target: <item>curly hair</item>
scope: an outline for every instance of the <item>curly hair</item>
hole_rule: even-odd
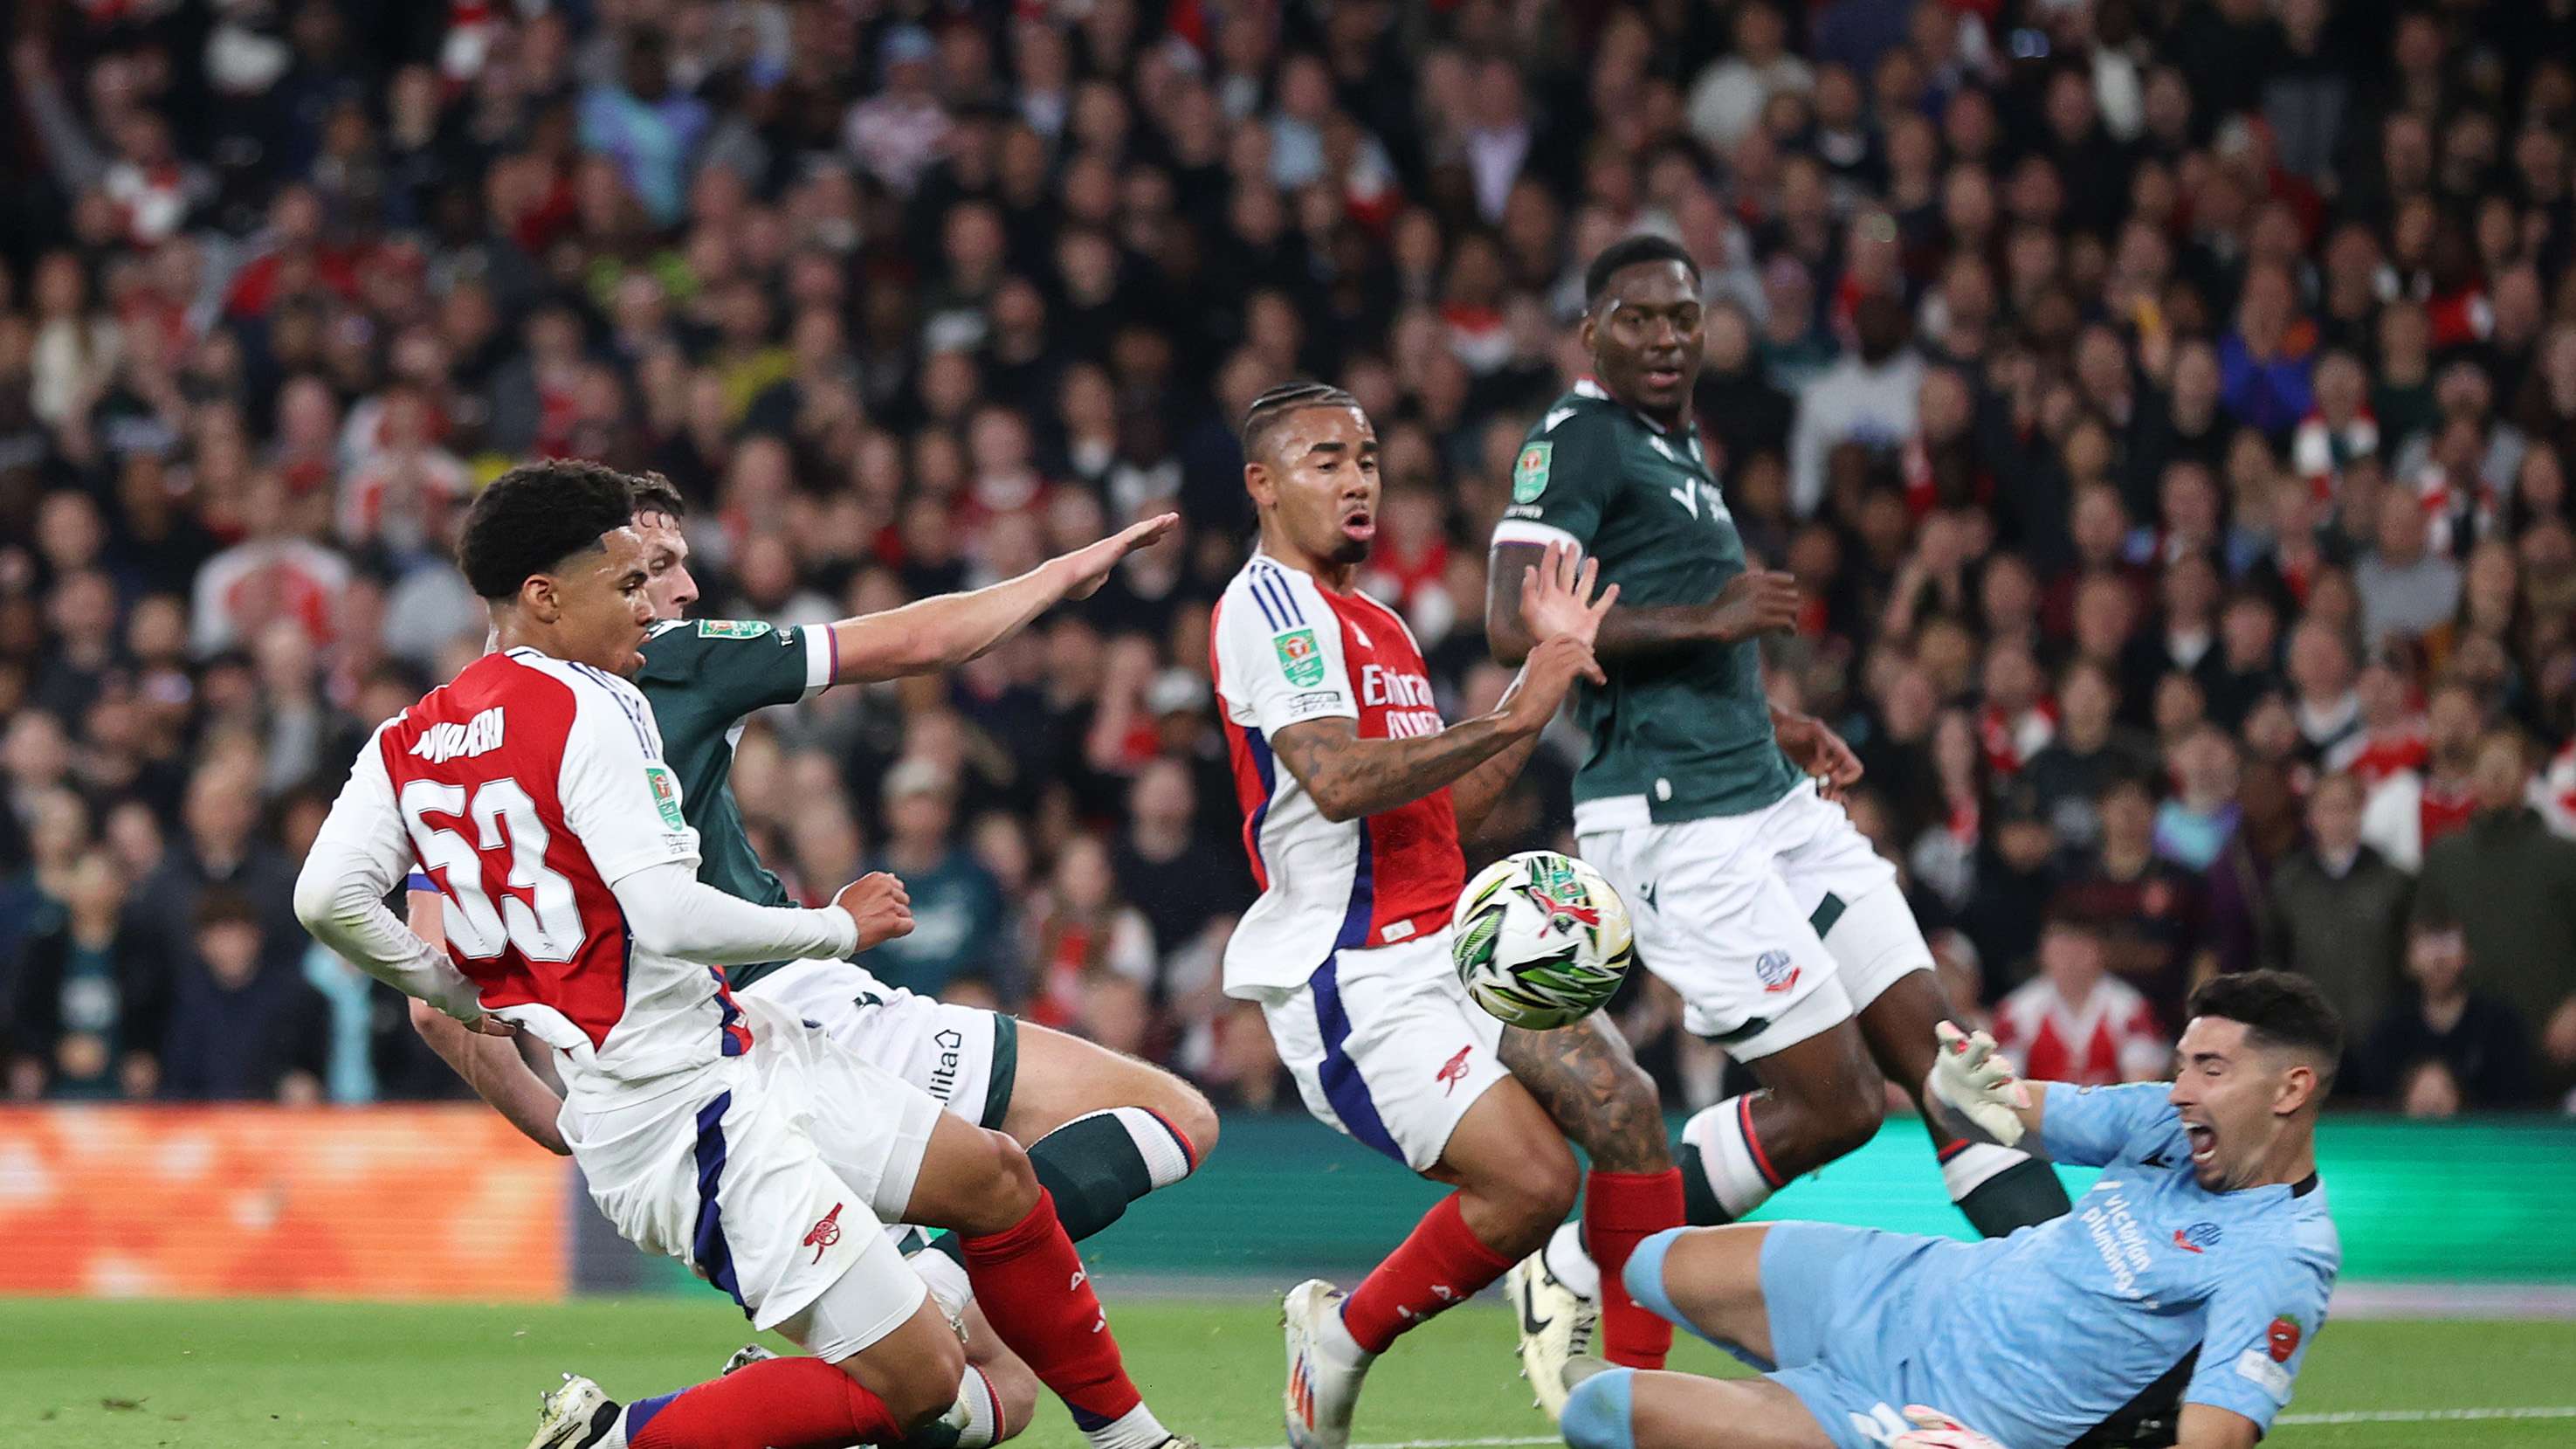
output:
[[[527,578],[555,570],[566,558],[599,547],[603,534],[628,525],[634,512],[636,479],[602,465],[578,460],[548,460],[511,469],[482,490],[468,511],[458,549],[459,564],[471,587],[487,601],[514,597]]]

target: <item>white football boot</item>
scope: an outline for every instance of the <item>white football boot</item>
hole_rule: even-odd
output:
[[[1353,1346],[1338,1317],[1345,1294],[1324,1280],[1308,1280],[1291,1291],[1282,1303],[1287,1373],[1282,1403],[1289,1449],[1347,1449],[1355,1401],[1365,1375],[1375,1356]]]
[[[622,1408],[592,1380],[566,1372],[560,1386],[542,1396],[540,1424],[527,1449],[585,1449],[602,1437]]]
[[[1598,1325],[1598,1307],[1566,1285],[1548,1268],[1543,1248],[1515,1264],[1505,1275],[1506,1300],[1517,1315],[1518,1353],[1523,1375],[1533,1390],[1538,1405],[1552,1421],[1559,1419],[1576,1378],[1569,1378],[1569,1370],[1589,1360]]]

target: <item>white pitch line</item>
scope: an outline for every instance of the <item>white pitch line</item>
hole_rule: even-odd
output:
[[[2576,1419],[2576,1406],[2542,1406],[2513,1408],[2403,1409],[2282,1414],[2276,1424],[2301,1427],[2376,1424]],[[1362,1442],[1350,1445],[1348,1449],[1525,1449],[1564,1442],[1557,1436],[1506,1436]],[[1275,1449],[1275,1446],[1241,1446],[1241,1449]]]
[[[2478,1408],[2423,1410],[2381,1410],[2282,1414],[2276,1422],[2287,1425],[2322,1426],[2357,1424],[2398,1424],[2467,1421],[2532,1420],[2576,1419],[2576,1406],[2543,1406],[2515,1408]]]

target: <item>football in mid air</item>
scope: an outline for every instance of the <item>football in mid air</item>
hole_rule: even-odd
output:
[[[1508,1024],[1535,1031],[1562,1027],[1597,1010],[1617,991],[1632,958],[1632,930],[1624,902],[1597,871],[1579,859],[1549,851],[1527,851],[1497,861],[1467,882],[1454,916],[1453,963],[1469,995],[1483,1009]]]

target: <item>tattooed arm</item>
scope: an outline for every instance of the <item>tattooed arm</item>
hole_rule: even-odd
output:
[[[1617,1026],[1597,1013],[1568,1026],[1541,1033],[1506,1026],[1500,1045],[1500,1059],[1566,1134],[1584,1148],[1596,1170],[1623,1173],[1660,1173],[1672,1165],[1658,1094],[1651,1078],[1639,1067]]]
[[[1461,777],[1451,786],[1453,810],[1462,836],[1474,835],[1533,754],[1540,736],[1532,735],[1519,739]]]
[[[1341,717],[1318,718],[1277,730],[1271,746],[1328,820],[1340,822],[1380,813],[1431,795],[1539,733],[1551,719],[1577,674],[1600,681],[1602,676],[1585,644],[1557,637],[1535,651],[1495,710],[1430,736],[1398,739],[1360,739],[1353,719]],[[1493,793],[1484,794],[1480,809],[1490,809]]]
[[[1355,720],[1327,718],[1300,723],[1278,732],[1271,741],[1277,758],[1286,764],[1327,820],[1341,822],[1377,814],[1431,795],[1535,732],[1517,733],[1497,711],[1427,737],[1365,741],[1357,736]]]

